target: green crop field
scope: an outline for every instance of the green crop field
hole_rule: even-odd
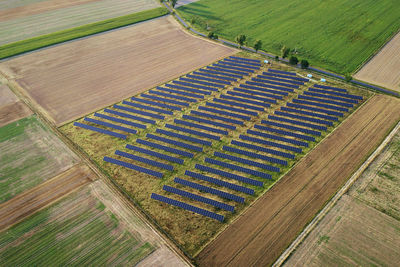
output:
[[[249,38],[248,45],[252,46],[256,39],[262,40],[263,44],[262,49],[280,55],[280,50],[283,45],[297,50],[298,57],[308,59],[311,64],[339,73],[350,73],[355,71],[359,66],[379,49],[400,27],[400,3],[395,0],[376,1],[370,0],[340,1],[319,1],[315,0],[307,1],[294,0],[288,1],[273,0],[269,1],[253,0],[246,1],[234,0],[200,0],[200,1],[178,8],[178,12],[197,29],[204,32],[207,26],[221,37],[232,40],[239,34],[244,34]]]
[[[0,233],[0,266],[103,266],[107,265],[118,266],[132,266],[136,264],[155,249],[152,245],[129,232],[114,214],[107,210],[104,204],[92,195],[89,187],[85,187],[47,208],[36,213],[27,219],[7,230]]]
[[[30,116],[2,127],[0,129],[0,179],[1,183],[0,192],[0,204],[10,199],[14,196],[27,190],[49,179],[74,165],[78,160],[64,144],[53,134],[34,116]]]

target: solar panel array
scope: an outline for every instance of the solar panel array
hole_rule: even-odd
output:
[[[217,75],[221,77],[229,77],[233,78],[242,79],[243,77],[242,75],[234,74],[229,73],[220,71],[212,70],[211,71],[208,67],[207,69],[199,69],[198,73],[205,73]]]
[[[203,148],[198,146],[193,145],[167,138],[162,137],[152,134],[149,133],[145,136],[148,138],[162,142],[177,146],[182,147],[187,149],[196,151],[201,152],[203,151]]]
[[[182,90],[199,94],[207,95],[211,95],[211,92],[209,91],[205,91],[188,87],[184,86],[177,85],[173,84],[165,84],[166,87],[175,88],[173,89],[178,89]]]
[[[194,154],[182,150],[169,147],[145,140],[139,139],[137,139],[136,142],[140,144],[141,144],[154,148],[167,151],[168,152],[191,158],[195,157],[194,156]]]
[[[110,163],[128,168],[134,170],[145,173],[158,178],[162,178],[163,176],[164,175],[160,172],[159,172],[145,168],[129,163],[112,158],[108,157],[104,157],[103,160]]]
[[[295,147],[281,144],[279,143],[273,142],[258,138],[252,137],[245,135],[242,134],[238,137],[243,140],[244,140],[258,143],[273,147],[279,148],[291,151],[298,153],[301,153],[303,149]],[[281,153],[282,156],[285,155],[285,157],[293,158],[294,160],[294,155],[292,154],[281,152],[282,154]]]
[[[166,164],[156,161],[145,158],[135,155],[118,150],[116,150],[115,153],[117,155],[131,159],[137,161],[148,164],[149,165],[164,169],[172,171],[174,168],[172,165]]]
[[[130,101],[123,101],[123,105],[124,104],[139,108],[152,111],[169,115],[173,115],[173,112],[169,110],[162,109],[141,104],[129,102]]]
[[[279,78],[271,76],[265,75],[258,75],[257,78],[265,80],[279,81],[287,83],[295,84],[300,85],[304,85],[304,82],[302,81],[293,80],[289,79]]]
[[[264,108],[259,107],[246,104],[241,103],[234,101],[227,100],[215,98],[214,97],[213,101],[225,104],[234,106],[238,106],[244,108],[252,110],[260,111],[264,111]]]
[[[227,146],[223,146],[223,150],[236,153],[239,154],[263,160],[273,163],[279,164],[287,166],[287,161],[263,155],[245,150],[240,149],[232,147]]]
[[[203,89],[205,90],[217,92],[219,90],[216,88],[211,87],[195,84],[195,83],[179,81],[172,81],[172,83],[177,84],[178,84],[194,88]]]
[[[291,80],[296,80],[300,81],[307,82],[310,80],[306,78],[302,78],[290,75],[280,74],[272,72],[263,72],[262,74],[263,76],[276,77],[280,77]]]
[[[253,166],[267,170],[276,172],[280,172],[280,169],[276,167],[274,167],[270,165],[264,164],[254,161],[245,159],[227,154],[219,152],[214,152],[214,156],[219,157],[233,161]]]
[[[300,115],[296,115],[284,112],[278,111],[273,112],[277,115],[293,118],[294,118],[307,121],[313,122],[321,124],[323,124],[331,126],[333,125],[333,122],[319,119],[308,117]]]
[[[212,144],[211,142],[193,137],[180,134],[162,129],[156,129],[156,132],[162,134],[172,137],[175,137],[184,140],[192,142],[197,143],[208,146],[211,146]],[[172,124],[171,126],[173,126]]]
[[[193,110],[192,109],[191,114],[200,116],[217,120],[221,120],[222,121],[231,123],[236,124],[243,125],[243,121],[241,121],[229,118],[223,117],[217,115],[201,112]]]
[[[265,86],[269,86],[269,84],[279,85],[282,86],[298,89],[299,87],[299,85],[292,84],[288,83],[279,82],[270,80],[268,79],[252,78],[252,81],[254,81],[260,84]]]
[[[137,133],[137,131],[133,129],[121,126],[106,122],[94,119],[88,118],[84,118],[84,122],[85,121],[93,123],[104,126],[118,130],[119,130],[130,133],[135,134]]]
[[[244,120],[251,120],[251,117],[239,114],[234,113],[221,110],[218,109],[201,106],[197,108],[198,109],[222,115],[230,116],[231,117],[238,118]]]
[[[210,158],[206,157],[208,158],[205,158],[205,162],[216,165],[226,168],[234,170],[253,175],[259,177],[267,179],[271,179],[272,177],[270,174],[262,172],[239,166],[235,164],[231,164],[226,162],[221,161]],[[242,180],[241,181],[249,183],[253,185],[257,185],[258,181],[250,179],[246,180],[243,179],[247,177],[243,177]],[[258,185],[261,186],[263,185]]]
[[[74,122],[74,126],[75,126],[86,129],[97,132],[112,136],[119,138],[126,139],[127,136],[125,135],[114,132],[100,128],[85,124],[77,122]]]
[[[189,115],[183,115],[182,118],[199,122],[216,126],[223,128],[229,129],[231,130],[235,130],[236,128],[236,126],[233,126],[228,124],[212,121],[214,120],[210,120],[196,117]]]
[[[183,91],[171,89],[158,86],[157,89],[162,91],[177,94],[187,96],[195,98],[204,99],[204,96],[202,95],[197,94],[193,93],[190,93]]]
[[[126,148],[136,151],[137,152],[138,152],[152,156],[172,162],[180,164],[184,164],[184,160],[179,158],[173,157],[169,155],[167,155],[150,150],[136,146],[135,146],[128,144],[127,143]]]
[[[275,135],[265,133],[248,129],[246,133],[251,134],[267,138],[280,141],[287,143],[293,144],[295,145],[308,147],[308,143],[306,142],[299,141],[294,139],[287,138]]]

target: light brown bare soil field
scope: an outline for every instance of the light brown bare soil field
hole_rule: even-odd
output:
[[[32,114],[32,112],[25,104],[20,101],[8,87],[7,85],[0,85],[0,127],[17,120],[28,116]]]
[[[87,167],[80,165],[75,165],[75,166],[51,179],[31,189],[20,194],[8,201],[0,204],[0,230],[7,228],[38,211],[52,202],[96,178],[95,176]]]
[[[336,205],[310,234],[303,243],[289,259],[284,266],[397,266],[400,258],[400,236],[399,232],[400,226],[400,222],[389,216],[388,216],[348,195],[344,195]]]
[[[56,125],[60,125],[123,99],[141,92],[226,56],[233,54],[236,50],[192,36],[183,31],[180,26],[172,17],[168,16],[86,39],[47,49],[3,62],[14,73],[5,73],[10,78],[15,78],[31,98],[47,111]]]
[[[377,54],[364,66],[356,73],[354,77],[361,80],[384,87],[400,92],[400,49],[400,32],[390,41],[385,45],[381,51]]]
[[[272,264],[281,253],[304,227],[358,167],[362,162],[382,140],[387,133],[400,118],[400,100],[387,96],[379,95],[373,97],[344,122],[328,137],[304,158],[286,175],[273,187],[213,241],[200,252],[196,259],[200,266],[264,266]]]

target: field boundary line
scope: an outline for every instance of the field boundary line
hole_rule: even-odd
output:
[[[378,147],[359,168],[351,177],[345,184],[325,206],[314,218],[291,244],[281,255],[278,259],[272,266],[277,267],[281,266],[304,240],[308,235],[335,205],[338,201],[350,188],[354,183],[369,166],[382,151],[393,138],[394,136],[400,128],[400,121],[397,124],[386,137],[383,141]]]

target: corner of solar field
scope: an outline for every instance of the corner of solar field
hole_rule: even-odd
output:
[[[4,263],[24,263],[13,255],[13,242],[22,242],[21,234],[34,222],[47,231],[55,231],[51,223],[53,217],[60,229],[76,229],[62,245],[77,244],[80,235],[94,242],[78,252],[83,255],[92,249],[99,259],[111,265],[161,265],[164,256],[170,265],[229,266],[270,266],[357,170],[400,120],[400,100],[309,70],[297,68],[275,60],[264,61],[265,57],[251,52],[240,51],[188,33],[170,15],[138,25],[16,57],[0,64],[1,78],[0,93],[9,89],[20,99],[0,103],[0,142],[0,146],[10,158],[15,156],[14,149],[32,161],[32,155],[24,155],[26,149],[39,150],[22,141],[22,135],[37,141],[42,134],[46,143],[36,155],[50,154],[37,173],[47,173],[43,180],[35,177],[36,185],[29,185],[0,200],[0,229],[8,229],[0,237],[7,241]],[[107,245],[114,234],[120,235],[107,252]],[[37,200],[24,208],[23,198]],[[24,247],[34,246],[34,240],[26,239]],[[61,250],[65,259],[71,259],[71,252]],[[113,46],[111,40],[127,40],[128,45],[119,42]],[[93,53],[88,48],[95,43],[99,46]],[[134,36],[153,28],[135,40]],[[170,41],[164,31],[177,39]],[[56,162],[58,152],[64,161]],[[49,148],[53,142],[56,146],[55,152]],[[163,38],[164,42],[154,43],[157,38]],[[7,161],[3,171],[13,162]],[[70,263],[59,259],[58,264]],[[79,218],[80,226],[72,218]],[[83,206],[76,209],[78,201]]]

